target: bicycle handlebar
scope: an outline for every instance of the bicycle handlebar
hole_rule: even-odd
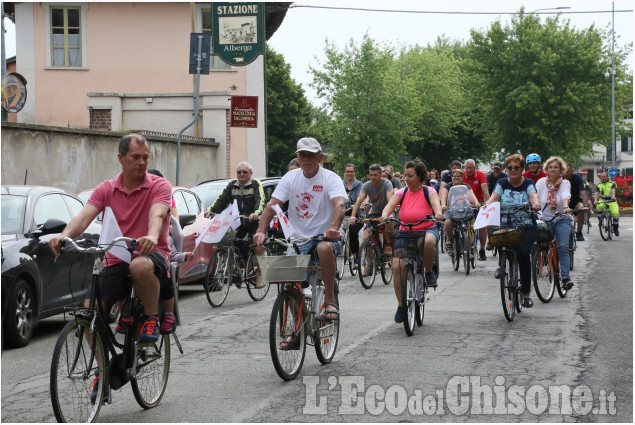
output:
[[[137,243],[137,239],[122,236],[114,239],[110,244],[105,247],[97,246],[82,248],[78,243],[82,243],[88,241],[84,239],[76,241],[68,237],[65,237],[60,240],[60,246],[64,252],[71,250],[88,253],[96,257],[101,254],[107,252],[120,242],[125,242],[130,243],[130,246],[125,249],[132,253]],[[56,258],[60,255],[59,253]]]
[[[418,222],[416,223],[404,223],[394,218],[388,218],[387,217],[386,222],[393,222],[401,226],[405,226],[411,228],[417,226],[426,221],[436,221],[436,220],[433,216],[429,215],[426,216]]]

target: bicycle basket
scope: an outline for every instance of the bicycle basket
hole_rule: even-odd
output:
[[[552,240],[553,239],[553,235],[551,231],[549,229],[548,224],[543,221],[539,220],[536,220],[537,225],[538,241],[541,242],[548,242]]]
[[[389,234],[390,242],[393,249],[393,257],[398,258],[419,258],[422,254],[423,244],[419,250],[419,240],[425,237],[425,232],[396,231]]]
[[[519,246],[522,242],[522,233],[520,229],[514,228],[500,228],[490,233],[489,238],[491,245],[498,247],[508,247]]]
[[[283,255],[279,256],[257,256],[261,272],[263,281],[268,283],[277,282],[296,282],[306,280],[306,274],[309,261],[311,257],[310,255]]]

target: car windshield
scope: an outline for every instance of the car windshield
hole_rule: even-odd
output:
[[[1,200],[1,234],[14,234],[21,233],[25,207],[27,198],[23,196],[9,195],[2,195]]]
[[[223,182],[220,182],[196,186],[190,189],[197,194],[203,203],[205,209],[208,209],[216,200],[227,185],[227,181]]]

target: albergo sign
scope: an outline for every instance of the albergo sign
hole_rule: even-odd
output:
[[[218,56],[225,62],[234,66],[244,66],[254,61],[259,54],[264,54],[265,37],[264,2],[253,3],[212,2],[212,24],[213,54]]]

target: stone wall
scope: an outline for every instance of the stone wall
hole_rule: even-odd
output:
[[[1,137],[1,185],[24,184],[26,174],[26,184],[51,186],[64,189],[72,193],[78,193],[84,190],[93,188],[102,181],[113,178],[122,170],[117,158],[118,142],[125,133],[3,122]],[[192,187],[201,181],[224,176],[225,170],[216,170],[218,144],[212,141],[190,138],[185,138],[181,141],[179,186]],[[176,173],[176,154],[177,146],[175,137],[159,135],[145,135],[150,144],[150,155],[149,168],[159,169],[171,183],[175,185]]]

